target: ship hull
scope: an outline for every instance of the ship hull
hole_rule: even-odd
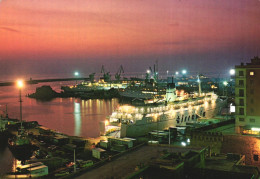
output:
[[[121,124],[121,130],[120,137],[138,137],[147,135],[150,132],[154,130],[162,130],[167,129],[170,127],[175,127],[176,125],[176,123],[172,120],[167,120],[158,122],[143,124],[135,125],[131,125]]]
[[[9,149],[12,153],[15,158],[19,160],[24,161],[30,159],[30,158],[32,155],[35,149],[36,151],[37,147],[31,144],[16,145],[12,145],[8,143],[8,147]]]
[[[198,119],[198,118],[209,119],[217,115],[225,105],[227,101],[220,101],[222,102],[218,102],[207,104],[207,106],[201,106],[197,109],[192,110],[188,108],[185,108],[176,112],[175,112],[174,116],[171,116],[164,114],[158,117],[158,120],[156,120],[149,118],[144,117],[143,119],[133,124],[129,123],[128,124],[122,123],[121,125],[121,129],[120,136],[123,137],[138,137],[148,135],[148,133],[154,130],[164,130],[170,128],[168,127],[185,126],[189,123],[196,123]]]
[[[10,134],[6,131],[1,131],[0,134],[0,146],[5,145],[6,145],[9,135]]]

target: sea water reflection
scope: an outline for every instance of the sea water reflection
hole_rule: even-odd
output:
[[[115,108],[117,107],[118,103],[118,99],[106,100],[101,100],[97,99],[93,100],[83,100],[75,98],[56,98],[50,101],[38,101],[31,98],[25,97],[26,94],[34,92],[37,85],[27,86],[23,91],[23,119],[27,121],[38,121],[39,124],[66,134],[84,137],[99,137],[99,122],[106,120],[106,117],[110,115]],[[0,113],[5,110],[5,104],[8,104],[8,112],[10,117],[15,118],[19,118],[19,112],[18,91],[15,87],[11,86],[9,87],[0,87]],[[60,89],[60,84],[56,84],[51,86],[55,89]]]
[[[99,137],[100,133],[99,128],[99,122],[106,120],[106,117],[110,115],[114,109],[118,106],[118,99],[106,100],[101,100],[97,99],[93,100],[83,100],[75,98],[56,98],[50,101],[38,101],[31,98],[25,97],[26,94],[34,92],[36,87],[43,85],[42,83],[37,85],[29,85],[22,91],[23,95],[23,120],[30,121],[38,121],[39,124],[51,129],[70,135],[85,137],[87,138],[90,137],[92,138]],[[19,118],[19,112],[18,91],[13,85],[8,87],[0,87],[0,113],[2,114],[5,109],[5,104],[8,104],[8,113],[11,118]],[[0,150],[0,174],[10,171],[16,162],[8,148],[4,146],[0,146],[3,150]],[[57,92],[60,88],[60,82],[55,84],[50,84]]]

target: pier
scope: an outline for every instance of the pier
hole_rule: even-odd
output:
[[[87,78],[59,78],[55,79],[43,79],[33,80],[31,79],[24,82],[27,84],[35,84],[49,82],[67,81],[79,81],[81,80],[88,81],[91,79]],[[14,81],[10,82],[0,82],[0,86],[11,86],[16,84],[16,82]]]

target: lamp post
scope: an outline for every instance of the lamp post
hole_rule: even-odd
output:
[[[228,83],[229,82],[225,81],[223,83],[224,87],[223,88],[223,97],[224,95],[224,91],[226,87],[228,84]]]
[[[234,82],[235,76],[235,69],[230,69],[229,73],[230,75],[230,87],[231,95],[232,97],[234,93],[233,88],[233,82],[235,85],[235,80]]]
[[[201,84],[200,75],[198,75],[198,80],[197,80],[199,88],[199,93],[198,93],[200,97],[201,95]]]
[[[23,100],[22,102],[21,91],[22,87],[23,89],[24,84],[23,80],[18,80],[17,82],[17,86],[19,90],[19,95],[20,109],[20,115],[21,129],[22,131],[22,104]]]
[[[181,73],[182,73],[182,79],[183,77],[185,81],[187,76],[186,77],[187,74],[187,70],[185,69],[183,69]]]
[[[149,70],[147,70],[146,73],[146,80],[149,80],[150,79],[150,75],[151,71]]]
[[[78,71],[74,72],[75,79],[76,78],[79,76],[79,72]],[[76,85],[77,83],[77,78],[76,80]]]

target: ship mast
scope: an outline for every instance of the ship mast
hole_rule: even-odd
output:
[[[19,95],[20,109],[20,116],[21,128],[22,130],[22,104],[23,100],[22,102],[21,91],[21,87],[19,90]]]
[[[201,96],[201,84],[200,75],[198,75],[198,79],[199,91],[199,96]]]
[[[20,110],[20,115],[21,129],[21,131],[23,127],[22,124],[22,104],[23,100],[22,102],[21,90],[24,85],[24,82],[22,80],[18,80],[17,83],[17,85],[19,89],[19,96]]]

